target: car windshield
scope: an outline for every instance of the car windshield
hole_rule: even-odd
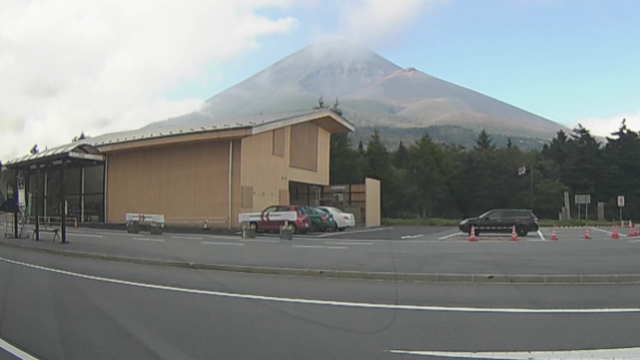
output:
[[[310,359],[441,360],[450,359],[640,359],[640,0],[97,0],[0,0],[0,359],[102,360],[111,359]]]

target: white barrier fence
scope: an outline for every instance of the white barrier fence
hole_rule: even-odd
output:
[[[239,223],[248,223],[264,221],[288,221],[295,222],[298,216],[296,211],[283,211],[281,212],[268,212],[260,213],[262,212],[250,213],[243,213],[239,214]]]

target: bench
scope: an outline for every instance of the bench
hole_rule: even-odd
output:
[[[55,241],[58,237],[59,239],[59,234],[60,228],[56,227],[46,226],[40,225],[38,231],[38,232],[42,233],[43,232],[49,232],[54,234],[53,241]],[[34,229],[32,233],[32,239],[36,239],[36,230]]]

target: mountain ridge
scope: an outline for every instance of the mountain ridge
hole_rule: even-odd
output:
[[[350,42],[334,41],[333,42],[312,44],[287,56],[252,76],[209,98],[200,110],[193,113],[149,124],[148,127],[165,127],[189,123],[191,118],[207,116],[218,118],[223,118],[308,109],[317,104],[318,98],[323,97],[327,103],[333,103],[334,98],[339,100],[345,117],[358,127],[407,128],[425,128],[430,126],[453,125],[475,130],[483,129],[499,135],[551,139],[558,130],[567,130],[564,126],[500,100],[438,78],[412,67],[403,68],[366,48]]]

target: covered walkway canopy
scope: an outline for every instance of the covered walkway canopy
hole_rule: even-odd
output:
[[[100,154],[97,148],[83,141],[79,141],[70,144],[31,154],[10,161],[5,165],[15,172],[18,208],[20,213],[15,215],[15,236],[18,237],[20,222],[23,226],[32,217],[35,223],[35,238],[39,241],[41,218],[49,219],[53,216],[59,219],[57,222],[62,242],[66,242],[66,226],[67,218],[70,214],[74,216],[76,220],[84,221],[86,213],[86,203],[88,199],[92,208],[97,208],[97,214],[103,213],[104,203],[104,191],[103,187],[104,179],[104,155]],[[88,173],[92,177],[91,181],[84,180]],[[87,189],[84,184],[93,184]],[[99,177],[97,183],[95,177]]]

